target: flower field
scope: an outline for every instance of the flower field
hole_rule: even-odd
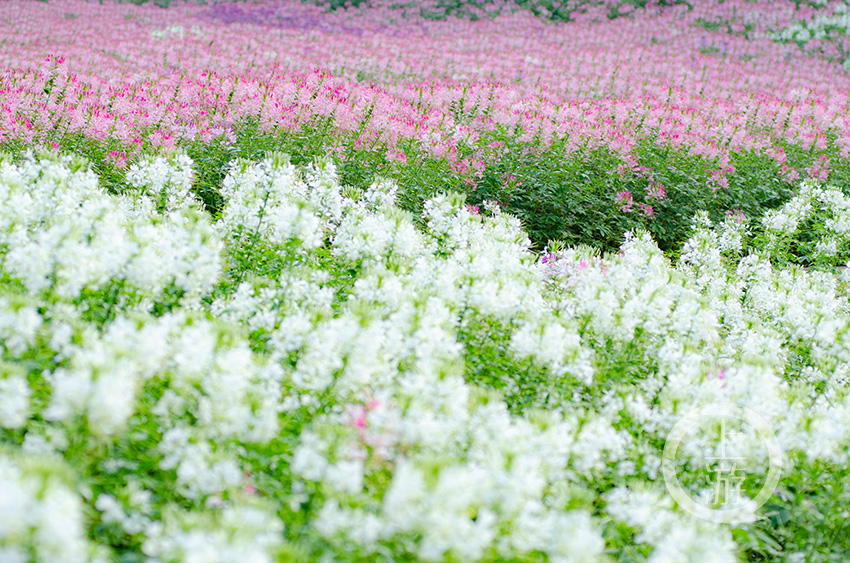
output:
[[[844,561],[850,556],[850,15],[843,2],[576,0],[384,2],[115,2],[7,0],[0,10],[0,563],[387,561],[637,562]],[[693,418],[718,404],[735,405],[750,417]]]

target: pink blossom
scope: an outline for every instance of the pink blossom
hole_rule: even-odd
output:
[[[665,186],[652,180],[646,188],[647,197],[651,198],[659,201],[665,199],[666,195]]]
[[[252,476],[251,472],[247,471],[243,474],[246,482],[242,489],[245,494],[252,495],[258,493],[258,488],[254,484],[252,480]]]
[[[725,175],[726,170],[717,170],[712,173],[707,182],[713,193],[715,193],[722,189],[728,188],[728,181]]]
[[[741,209],[734,208],[726,211],[726,217],[733,219],[734,222],[739,225],[743,224],[746,219],[745,215]]]
[[[617,192],[617,204],[620,205],[620,212],[631,212],[634,201],[631,193],[627,191]]]
[[[367,417],[369,409],[363,405],[347,405],[346,410],[347,417],[348,417],[350,426],[357,428],[365,428],[367,425]]]
[[[799,172],[796,168],[783,165],[780,171],[780,177],[785,181],[789,183],[793,183],[800,178]]]
[[[124,168],[128,161],[128,156],[126,153],[112,150],[113,151],[109,151],[107,158],[112,164],[118,168]]]
[[[828,179],[830,161],[826,155],[821,155],[816,162],[812,164],[813,165],[806,170],[809,177],[824,182]]]
[[[401,163],[407,163],[407,158],[403,151],[391,149],[389,149],[386,154],[387,158]]]

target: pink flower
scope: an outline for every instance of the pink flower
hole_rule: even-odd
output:
[[[799,172],[796,168],[783,165],[781,168],[780,175],[784,181],[789,183],[793,183],[800,178]]]
[[[373,398],[369,398],[365,404],[359,404],[347,405],[345,410],[350,422],[348,423],[352,427],[362,429],[366,428],[368,424],[367,418],[370,412],[381,406],[381,402],[377,399]]]
[[[728,181],[725,175],[725,170],[719,170],[712,173],[707,182],[713,193],[716,193],[718,190],[723,189],[728,187]]]
[[[247,471],[243,474],[247,482],[242,488],[243,492],[249,495],[257,493],[258,489],[252,482],[252,474]]]
[[[742,210],[735,208],[726,211],[726,216],[733,219],[737,225],[741,225],[746,219],[745,215]]]
[[[346,409],[349,420],[349,425],[352,427],[362,429],[367,426],[367,422],[368,408],[363,405],[348,405]]]
[[[821,155],[817,161],[811,167],[807,169],[808,176],[813,179],[817,179],[823,182],[827,180],[829,173],[828,169],[830,162],[826,155]]]
[[[653,217],[655,214],[653,207],[649,205],[641,203],[639,206],[644,216],[649,217]]]
[[[366,420],[366,416],[364,412],[353,420],[354,425],[359,428],[365,428],[367,424]]]
[[[646,188],[647,197],[658,200],[662,200],[666,198],[665,186],[652,180]]]
[[[128,159],[126,153],[112,150],[108,154],[108,160],[117,168],[123,168],[126,166]]]
[[[634,201],[631,193],[627,191],[617,192],[617,202],[620,206],[620,212],[631,212]]]
[[[388,159],[397,161],[403,164],[407,162],[407,158],[403,151],[397,151],[391,148],[387,151],[386,155]]]

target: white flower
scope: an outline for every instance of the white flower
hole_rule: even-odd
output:
[[[22,458],[20,462],[4,455],[0,455],[0,512],[0,555],[10,554],[13,558],[22,553],[32,553],[37,560],[70,563],[89,561],[90,547],[86,538],[82,501],[57,476],[62,473],[47,465],[36,473],[25,469],[34,459]]]
[[[32,391],[26,379],[19,375],[10,375],[0,380],[0,427],[14,429],[24,427],[30,413],[30,402]]]

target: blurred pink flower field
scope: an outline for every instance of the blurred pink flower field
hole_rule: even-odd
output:
[[[14,0],[0,4],[3,113],[0,117],[1,138],[36,143],[60,132],[120,140],[130,156],[143,147],[173,147],[186,140],[209,140],[226,136],[242,119],[257,119],[264,131],[296,129],[318,118],[330,118],[337,131],[355,135],[357,145],[392,152],[401,140],[414,140],[433,155],[448,160],[459,172],[479,172],[487,158],[498,157],[499,147],[477,142],[482,133],[502,128],[541,147],[563,138],[573,147],[606,146],[622,156],[624,165],[638,171],[642,164],[632,148],[645,139],[716,163],[716,180],[721,186],[733,151],[756,150],[784,164],[786,145],[850,156],[850,116],[847,111],[850,78],[837,61],[774,40],[776,32],[811,14],[788,3],[735,1],[639,9],[612,21],[591,10],[567,25],[554,25],[524,12],[473,21],[451,18],[441,22],[387,8],[326,12],[315,6],[292,1],[158,7],[57,0],[46,3]],[[470,158],[458,158],[459,144],[474,149]],[[724,22],[723,30],[711,30],[704,22]],[[790,180],[800,173],[786,166]],[[828,175],[828,162],[817,171]]]

